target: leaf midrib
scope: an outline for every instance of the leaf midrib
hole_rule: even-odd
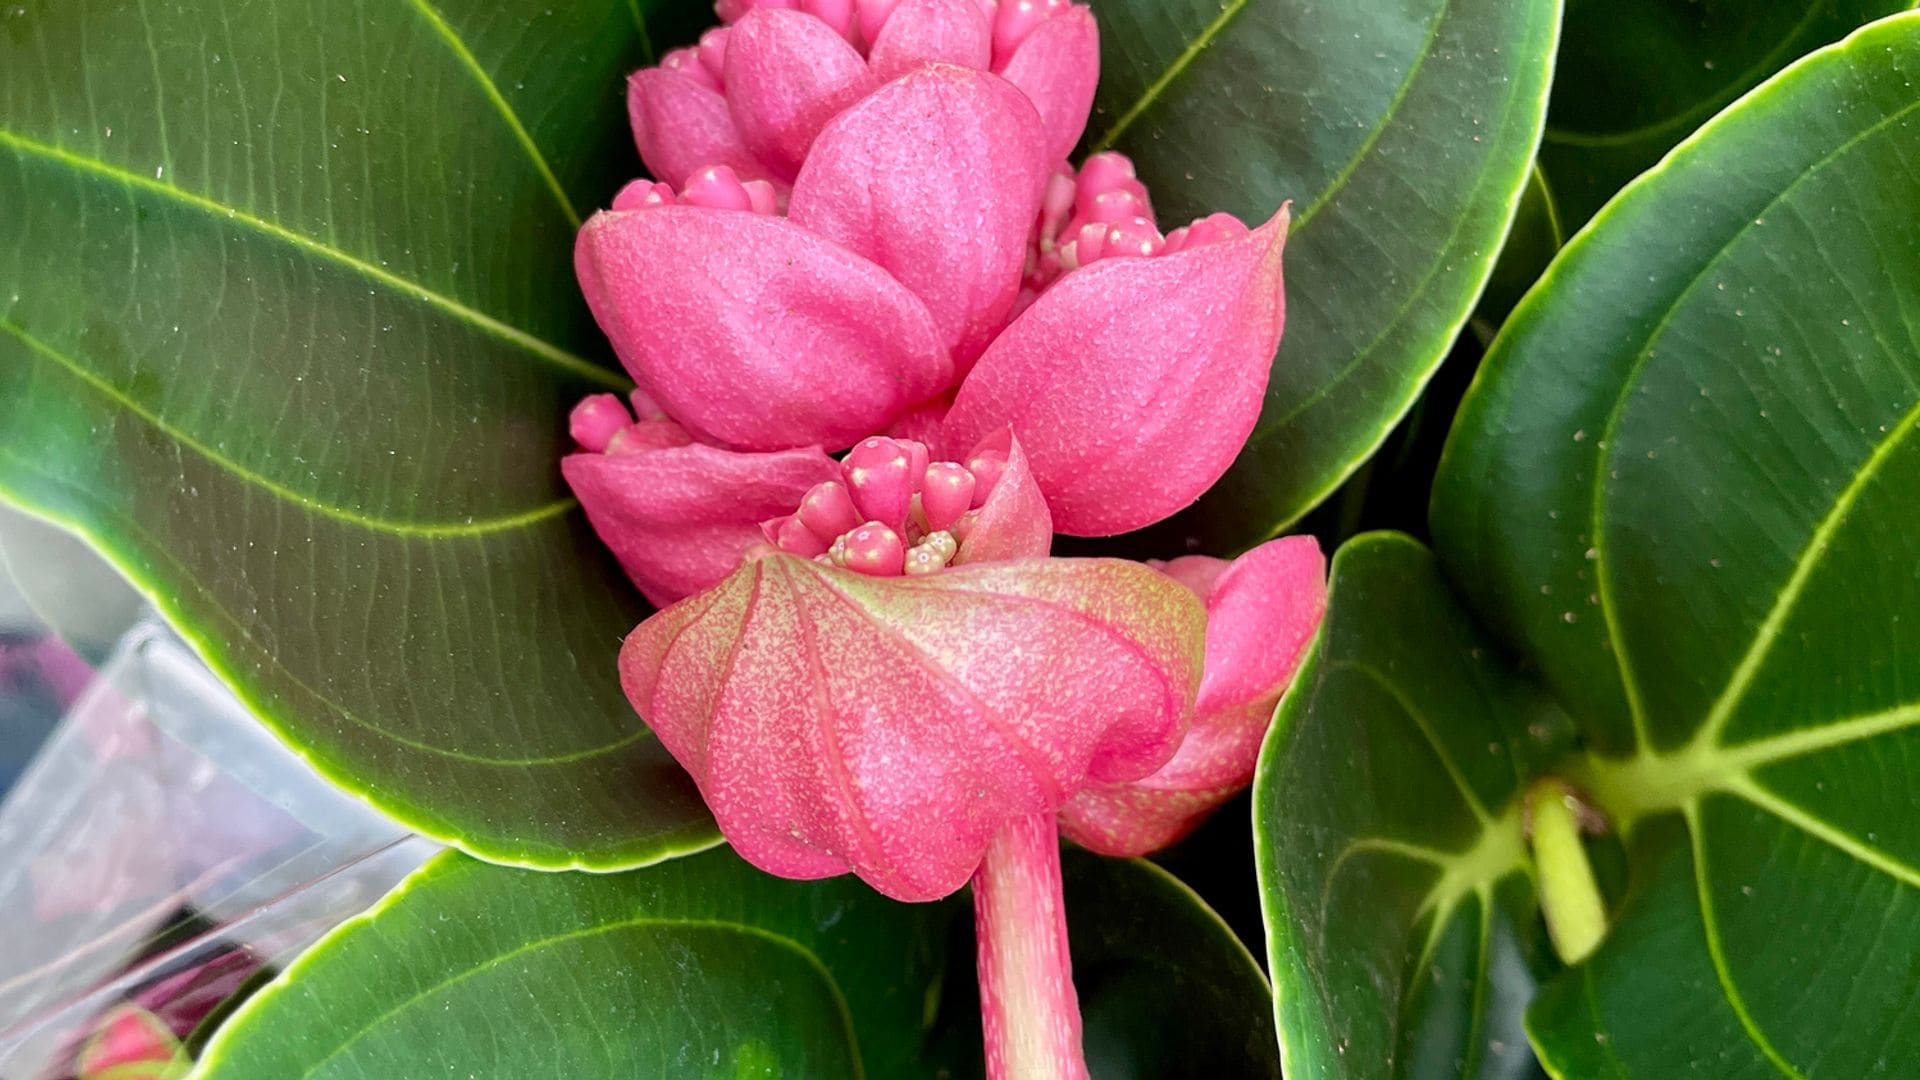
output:
[[[421,523],[377,516],[330,504],[297,491],[239,463],[178,428],[72,358],[44,343],[11,321],[0,316],[0,330],[21,342],[30,352],[58,366],[124,411],[243,483],[316,514],[365,530],[408,539],[471,538],[528,527],[569,512],[577,503],[572,498],[561,498],[525,511],[491,518],[463,517],[459,522]]]
[[[420,301],[489,336],[511,344],[540,361],[613,390],[624,391],[632,387],[626,378],[549,342],[406,277],[394,273],[325,242],[198,193],[129,171],[101,160],[0,128],[0,146],[83,174],[110,181],[183,205],[217,220],[234,223],[314,257],[355,272],[405,298]]]

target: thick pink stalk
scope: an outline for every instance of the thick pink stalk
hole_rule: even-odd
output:
[[[1043,814],[1012,818],[991,843],[973,879],[983,1028],[989,1080],[1089,1080],[1082,1047],[1082,1024],[1072,977],[1065,917],[1057,826],[1052,816]]]

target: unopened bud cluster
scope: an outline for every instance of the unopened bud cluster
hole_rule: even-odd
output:
[[[1003,451],[981,451],[966,462],[932,461],[926,445],[913,440],[872,437],[856,445],[841,463],[842,479],[820,483],[807,492],[796,512],[762,523],[767,540],[782,551],[874,576],[923,575],[948,567],[1007,465]]]

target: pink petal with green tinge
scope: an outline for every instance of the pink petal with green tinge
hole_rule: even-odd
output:
[[[1089,781],[1118,782],[1150,773],[1168,758],[1184,732],[1199,675],[1205,614],[1188,589],[1143,565],[1121,561],[1032,559],[975,565],[918,578],[871,578],[779,553],[751,559],[717,588],[652,616],[630,635],[620,655],[623,684],[637,711],[698,783],[722,830],[740,855],[772,873],[805,879],[853,871],[881,892],[906,901],[945,896],[966,883],[994,835],[1012,818],[1053,810]]]
[[[1082,845],[1107,855],[1138,857],[1182,839],[1212,809],[1251,783],[1261,744],[1279,700],[1293,678],[1319,627],[1326,605],[1325,560],[1315,540],[1301,535],[1268,542],[1228,564],[1198,556],[1177,560],[1165,570],[1185,583],[1201,583],[1208,613],[1205,670],[1191,729],[1174,758],[1151,776],[1130,783],[1091,785],[1062,808],[1061,831]],[[1217,564],[1218,570],[1203,569],[1201,562]]]

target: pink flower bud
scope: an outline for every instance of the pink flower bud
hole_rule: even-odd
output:
[[[617,395],[609,393],[590,395],[575,406],[569,417],[570,436],[581,449],[596,453],[604,452],[613,436],[632,423],[633,419],[626,406]]]
[[[975,484],[974,475],[963,466],[952,462],[934,462],[926,469],[921,491],[922,505],[930,530],[945,530],[971,508]]]
[[[849,570],[875,577],[890,577],[902,575],[904,568],[905,546],[899,533],[880,521],[870,521],[848,533],[845,538],[844,565]]]
[[[898,527],[905,522],[917,480],[912,452],[906,444],[884,437],[873,437],[862,441],[849,452],[842,464],[844,480],[855,505],[864,517]]]

